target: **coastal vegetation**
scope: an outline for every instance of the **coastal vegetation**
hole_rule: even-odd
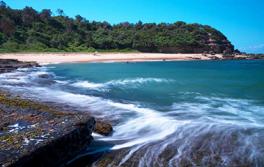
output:
[[[107,22],[90,21],[79,15],[74,18],[69,17],[59,8],[54,16],[51,10],[45,9],[38,11],[30,7],[26,7],[22,10],[9,8],[6,3],[1,0],[0,7],[0,52],[90,52],[103,51],[134,52],[132,51],[149,52],[178,53],[234,53],[234,47],[221,32],[207,25],[195,24],[188,24],[181,21],[173,23],[143,23],[140,21],[136,23],[125,22],[113,25]]]

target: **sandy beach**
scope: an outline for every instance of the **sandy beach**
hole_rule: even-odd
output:
[[[216,57],[220,59],[223,57],[221,54],[212,55],[194,54],[173,54],[151,53],[95,53],[97,54],[89,53],[3,53],[5,54],[0,54],[0,59],[16,59],[20,61],[35,61],[40,64],[66,63],[79,62],[124,62],[147,61],[160,61],[193,60],[208,60],[212,59]]]

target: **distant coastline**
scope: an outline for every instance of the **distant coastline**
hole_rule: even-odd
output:
[[[175,54],[153,53],[139,53],[135,52],[127,53],[94,53],[0,53],[0,59],[16,59],[20,61],[34,61],[40,64],[49,64],[64,63],[87,62],[131,62],[154,61],[175,61],[196,60],[219,60],[242,59],[263,59],[263,56],[256,57],[245,54],[243,55],[234,55],[212,54]]]

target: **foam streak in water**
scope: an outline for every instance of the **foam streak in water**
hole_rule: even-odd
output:
[[[173,80],[164,79],[158,78],[136,78],[132,79],[128,79],[118,80],[114,80],[103,83],[95,83],[87,81],[81,81],[73,83],[72,86],[81,88],[94,89],[99,90],[103,90],[108,89],[112,87],[126,87],[124,86],[136,87],[144,84],[151,83],[166,83],[173,82]]]

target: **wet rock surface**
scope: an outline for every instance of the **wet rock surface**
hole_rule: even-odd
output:
[[[0,166],[57,166],[62,164],[75,156],[86,147],[90,144],[93,139],[91,134],[95,126],[95,120],[87,114],[81,113],[61,111],[60,109],[40,103],[14,96],[6,92],[1,91],[0,94]]]
[[[108,123],[102,120],[97,121],[86,112],[79,112],[66,105],[60,105],[55,102],[49,103],[45,103],[19,96],[2,89],[0,91],[0,166],[67,166],[68,161],[72,159],[80,153],[86,150],[90,145],[93,140],[92,133],[94,131],[102,135],[110,135],[113,130],[111,124]],[[23,68],[40,67],[36,62],[22,62],[12,59],[0,59],[0,73],[12,72],[19,68]],[[45,74],[40,74],[38,82],[49,82],[52,76]]]
[[[11,72],[19,68],[24,68],[39,67],[39,64],[35,62],[23,62],[13,59],[0,59],[0,73]]]
[[[113,131],[112,125],[109,123],[104,121],[98,120],[96,120],[96,122],[94,132],[95,132],[102,135],[106,136],[110,135]]]

